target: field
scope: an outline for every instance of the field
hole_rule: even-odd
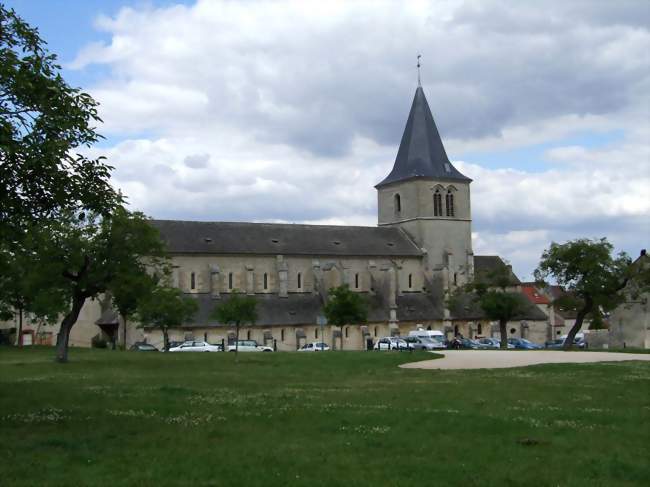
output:
[[[384,352],[328,352],[321,354],[242,354],[237,365],[232,354],[175,354],[72,350],[69,365],[53,364],[53,349],[16,350],[0,347],[0,483],[4,485],[208,485],[253,486],[261,485],[346,486],[474,485],[587,486],[646,485],[650,475],[650,363],[623,362],[614,364],[552,365],[489,371],[430,371],[398,369],[400,363],[431,358],[431,354]]]

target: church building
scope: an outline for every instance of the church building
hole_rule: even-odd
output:
[[[449,334],[459,333],[471,337],[492,335],[492,326],[475,306],[469,304],[455,313],[445,307],[445,294],[473,278],[474,273],[507,266],[498,256],[475,256],[472,249],[470,179],[455,168],[447,155],[422,88],[418,85],[392,171],[376,187],[378,199],[378,223],[376,227],[154,220],[173,260],[173,284],[198,301],[199,310],[193,321],[170,334],[171,340],[204,339],[210,342],[232,339],[235,329],[211,318],[212,310],[235,292],[244,292],[257,300],[258,321],[253,325],[243,327],[240,338],[252,339],[280,350],[295,350],[306,342],[322,340],[338,349],[364,349],[368,338],[403,335],[418,327],[441,330]],[[328,289],[344,284],[364,296],[369,306],[368,323],[350,325],[342,329],[322,325],[323,307],[328,298]],[[512,336],[524,336],[542,341],[547,338],[547,316],[534,306],[509,327]],[[162,345],[161,332],[145,327],[143,331],[128,330],[132,339],[143,338],[155,345]],[[515,275],[510,272],[514,289],[520,284]]]

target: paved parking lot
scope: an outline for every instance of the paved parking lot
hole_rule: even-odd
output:
[[[447,350],[440,352],[446,356],[440,359],[403,364],[399,367],[419,369],[473,369],[496,368],[508,368],[549,363],[580,363],[626,361],[637,360],[650,361],[650,354],[615,353],[601,352],[570,352],[541,350],[537,351],[511,351],[489,350]]]

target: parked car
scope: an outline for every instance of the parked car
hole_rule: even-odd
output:
[[[235,343],[229,344],[227,348],[227,352],[235,352],[236,350],[240,352],[272,352],[274,351],[272,347],[264,345],[260,345],[254,340],[239,340],[237,343],[237,348]]]
[[[143,342],[136,342],[131,346],[129,350],[133,351],[150,352],[158,352],[159,350],[154,346],[150,344]]]
[[[461,337],[454,337],[446,342],[446,348],[459,350],[460,349],[480,349],[481,347],[478,342],[478,341],[467,338]]]
[[[330,347],[326,344],[322,342],[314,342],[312,343],[308,343],[306,344],[297,351],[302,352],[308,352],[329,351]]]
[[[480,349],[500,349],[500,345],[501,341],[499,339],[490,337],[485,337],[477,340]],[[507,345],[507,349],[513,349],[515,346],[509,343]]]
[[[585,335],[583,332],[578,332],[574,338],[574,346],[580,348],[586,348],[586,344]],[[569,335],[564,335],[559,338],[564,342],[568,336]]]
[[[432,339],[423,337],[413,336],[409,336],[407,337],[403,337],[403,340],[407,342],[415,350],[424,350],[429,351],[437,349],[445,348],[444,344]]]
[[[542,349],[543,347],[526,339],[520,338],[508,338],[508,343],[513,345],[515,349],[530,350],[535,350]]]
[[[376,350],[412,350],[413,346],[405,341],[404,339],[396,337],[382,337],[375,343],[374,348]]]
[[[206,342],[202,341],[186,341],[180,345],[169,349],[169,352],[219,352],[223,351],[221,345],[212,345]]]
[[[560,339],[556,339],[547,341],[545,343],[545,348],[550,349],[561,349],[563,346],[565,340],[561,338]]]

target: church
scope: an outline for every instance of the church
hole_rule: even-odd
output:
[[[337,349],[364,349],[369,338],[404,335],[418,326],[471,337],[492,336],[493,326],[471,302],[457,311],[447,309],[445,299],[447,293],[471,280],[475,272],[484,272],[507,265],[497,256],[476,256],[472,251],[470,179],[455,168],[448,158],[422,87],[418,85],[392,171],[375,186],[378,199],[378,223],[377,227],[153,220],[173,260],[173,284],[198,301],[199,311],[192,322],[170,333],[171,340],[200,339],[215,342],[233,339],[234,329],[210,317],[212,310],[235,292],[247,293],[257,301],[258,320],[255,324],[243,327],[239,338],[252,339],[280,350],[295,350],[306,342],[322,340]],[[362,294],[369,306],[368,323],[351,324],[343,328],[323,326],[322,309],[328,298],[328,289],[347,283],[352,291]],[[547,337],[547,315],[532,305],[530,310],[509,326],[511,336],[522,336],[543,342]],[[126,332],[134,338],[143,338],[158,347],[162,342],[161,332],[146,328]],[[513,289],[521,284],[510,269]]]

